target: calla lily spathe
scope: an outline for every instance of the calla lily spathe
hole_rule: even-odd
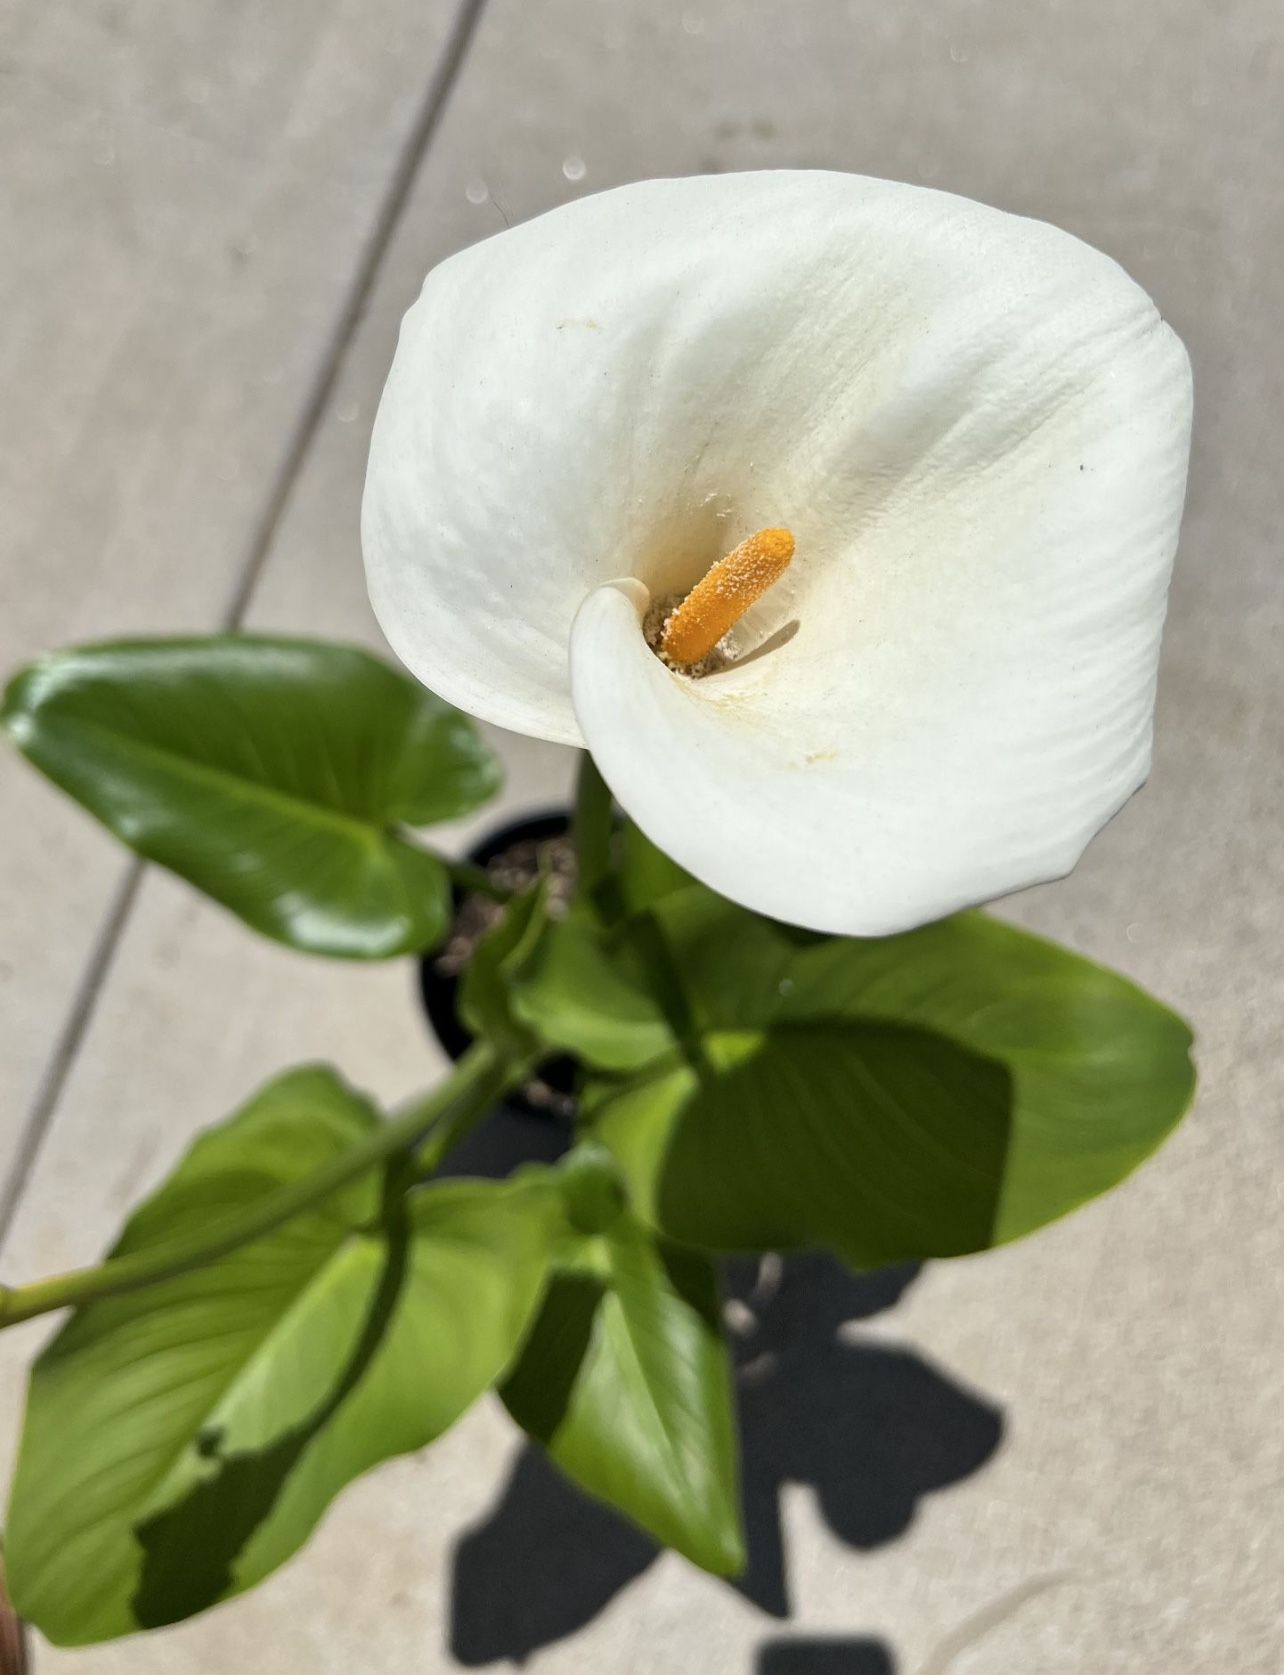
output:
[[[829,932],[882,935],[1065,872],[1148,773],[1158,649],[1185,487],[1191,404],[1188,357],[1147,296],[1108,258],[1060,230],[935,191],[830,172],[773,172],[646,182],[581,200],[468,249],[435,269],[406,319],[375,427],[363,511],[363,539],[372,603],[393,648],[426,685],[472,713],[532,736],[588,745],[619,802],[656,843],[714,889],[767,915]],[[640,623],[652,599],[686,590],[748,533],[776,526],[794,534],[793,566],[735,631],[744,660],[699,681],[665,666],[645,643]]]

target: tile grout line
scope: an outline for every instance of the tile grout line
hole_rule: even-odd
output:
[[[239,581],[219,626],[225,631],[240,627],[271,551],[286,508],[317,433],[414,184],[474,38],[486,0],[461,0],[409,135],[396,164],[314,382],[268,496]],[[68,1017],[59,1035],[28,1112],[13,1161],[0,1188],[0,1252],[4,1246],[51,1122],[96,1010],[97,1003],[139,890],[145,864],[134,858],[116,888],[77,988]]]
[[[239,627],[250,604],[299,474],[306,460],[368,304],[387,251],[473,39],[487,0],[462,0],[410,134],[400,156],[317,377],[271,491],[259,529],[222,624],[226,631]]]
[[[37,1088],[0,1196],[0,1251],[6,1242],[25,1187],[96,1006],[97,998],[135,900],[143,871],[143,862],[132,858],[116,888],[75,992],[72,1005]]]

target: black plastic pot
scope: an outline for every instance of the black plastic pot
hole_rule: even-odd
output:
[[[430,1028],[449,1057],[457,1062],[474,1040],[458,1014],[458,998],[462,977],[439,970],[437,954],[429,954],[420,961],[419,976],[421,997]],[[569,811],[559,810],[528,816],[503,826],[476,844],[468,853],[468,860],[483,868],[523,841],[543,842],[563,836],[570,827]],[[508,1114],[566,1130],[572,1125],[565,1115],[519,1090],[507,1097],[504,1108]],[[567,1056],[546,1061],[540,1068],[537,1081],[565,1099],[575,1094],[576,1062]],[[457,886],[452,889],[453,912],[457,915],[468,892]]]

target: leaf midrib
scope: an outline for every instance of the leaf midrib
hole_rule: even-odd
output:
[[[234,793],[241,802],[260,802],[297,820],[301,810],[306,823],[332,827],[372,848],[395,844],[424,854],[399,836],[390,821],[381,823],[372,818],[330,808],[295,793],[235,774],[233,770],[184,756],[165,746],[159,745],[86,718],[63,719],[52,728],[47,720],[37,731],[48,734],[61,729],[107,738],[164,765],[167,771],[181,779],[185,777],[199,784],[234,788]]]
[[[611,1250],[611,1262],[613,1285],[628,1345],[660,1437],[662,1455],[665,1461],[670,1491],[677,1490],[679,1498],[686,1485],[686,1477],[682,1469],[683,1457],[680,1447],[671,1434],[662,1409],[655,1395],[630,1312],[625,1303],[625,1293],[619,1282],[614,1242],[608,1240]]]

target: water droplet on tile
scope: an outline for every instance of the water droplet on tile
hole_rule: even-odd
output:
[[[490,196],[488,187],[486,182],[478,177],[469,181],[465,188],[465,198],[474,205],[481,205],[487,202]]]
[[[344,424],[353,423],[360,415],[360,403],[356,401],[348,401],[336,407],[335,416],[337,421]]]
[[[1131,943],[1136,943],[1140,938],[1142,927],[1139,922],[1132,922],[1127,925],[1125,931],[1126,939]]]
[[[691,36],[697,36],[704,33],[705,27],[705,21],[703,17],[693,12],[688,12],[683,15],[682,26],[685,33]]]
[[[952,44],[949,49],[949,55],[952,61],[957,64],[963,64],[968,62],[969,55],[967,50],[960,46]]]
[[[577,154],[570,154],[563,160],[562,171],[567,181],[578,182],[583,180],[587,173],[587,166],[583,158]]]

